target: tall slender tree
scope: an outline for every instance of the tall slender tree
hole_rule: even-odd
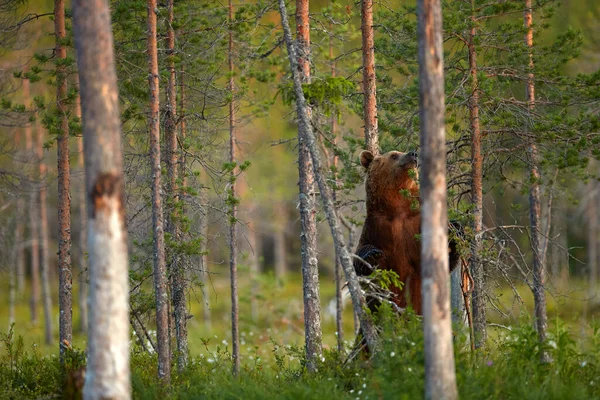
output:
[[[127,232],[125,225],[125,203],[119,105],[109,4],[107,0],[73,0],[74,32],[81,91],[81,101],[83,116],[86,186],[88,209],[90,277],[90,315],[87,369],[84,390],[84,398],[125,400],[131,397],[129,361],[129,328],[128,309],[129,305]]]
[[[529,211],[531,234],[531,242],[533,253],[533,290],[535,311],[536,327],[540,342],[544,342],[546,338],[547,324],[547,316],[545,292],[545,272],[540,244],[541,227],[540,220],[541,207],[540,202],[540,173],[538,163],[537,146],[534,138],[530,138],[528,144],[530,185],[529,190]],[[526,31],[525,42],[529,52],[529,61],[526,88],[526,100],[529,113],[528,124],[533,125],[533,114],[535,107],[535,80],[533,54],[533,17],[532,0],[525,0],[524,24]],[[543,361],[548,361],[548,356],[546,352],[542,352]]]
[[[303,287],[304,303],[304,318],[307,364],[308,370],[312,372],[317,370],[317,363],[322,353],[322,333],[320,317],[320,301],[317,248],[316,199],[314,191],[314,174],[312,170],[312,161],[309,149],[306,144],[306,137],[299,131],[298,137],[299,183],[300,192],[299,196],[301,225],[301,246]],[[298,71],[304,83],[310,83],[310,39],[309,0],[296,0],[296,24],[298,56]],[[311,110],[308,105],[306,109],[311,119]]]
[[[80,229],[79,234],[78,257],[78,281],[79,287],[78,296],[79,320],[79,329],[82,333],[87,331],[88,319],[87,296],[88,292],[87,274],[88,276],[86,255],[87,251],[87,227],[86,202],[85,190],[81,190],[78,192],[79,220]],[[84,153],[83,136],[77,139],[78,159],[78,167],[80,172],[84,175]],[[77,95],[74,112],[76,118],[81,119],[81,102],[79,92]],[[77,90],[79,91],[79,76],[77,76]],[[83,189],[85,188],[85,177],[83,177]]]
[[[363,74],[363,95],[364,123],[365,143],[366,149],[370,151],[375,155],[379,155],[379,138],[378,131],[376,89],[375,58],[374,52],[375,48],[374,42],[373,19],[373,0],[361,0],[361,7],[362,56],[363,64],[362,68]]]
[[[284,34],[284,39],[288,52],[298,119],[299,136],[303,139],[309,149],[313,164],[313,170],[320,192],[321,197],[334,243],[340,256],[342,267],[348,282],[348,286],[353,302],[354,309],[360,320],[363,335],[370,349],[375,352],[378,347],[377,333],[371,316],[367,311],[366,302],[353,267],[352,259],[347,247],[341,230],[338,216],[332,198],[330,188],[326,181],[320,154],[313,131],[302,86],[302,80],[298,63],[298,58],[289,25],[285,0],[279,0],[279,8]]]
[[[167,228],[171,241],[178,242],[181,238],[179,226],[180,220],[180,208],[178,204],[180,200],[179,191],[177,187],[178,174],[177,139],[177,102],[175,56],[175,31],[173,27],[174,13],[174,0],[169,0],[167,6],[168,10],[167,27],[167,53],[169,74],[166,93],[165,135],[167,158],[167,189],[168,197]],[[186,283],[183,264],[178,251],[172,248],[168,255],[168,263],[167,268],[170,272],[172,298],[177,347],[177,358],[179,371],[183,370],[187,364],[188,354],[187,329],[187,310],[185,294]]]
[[[475,334],[475,346],[480,347],[485,344],[487,336],[486,309],[485,300],[485,277],[483,269],[483,264],[480,257],[483,226],[483,160],[481,148],[481,134],[479,114],[479,95],[476,39],[477,33],[475,13],[475,0],[471,0],[472,16],[470,33],[468,43],[468,50],[469,68],[471,83],[470,97],[468,102],[471,137],[471,195],[473,226],[473,235],[471,246],[470,266],[474,281],[474,286],[472,303],[473,307],[473,322]]]
[[[418,45],[421,136],[420,140],[421,162],[420,186],[421,196],[421,262],[423,309],[423,323],[425,342],[425,399],[454,399],[458,397],[457,391],[452,338],[447,245],[448,241],[447,230],[446,182],[445,115],[445,102],[442,33],[442,13],[440,0],[419,0],[417,4],[418,28]]]
[[[149,71],[149,92],[150,110],[148,123],[150,140],[150,156],[152,180],[152,200],[154,256],[154,282],[156,305],[157,344],[158,350],[158,375],[167,385],[170,381],[170,352],[168,314],[169,299],[167,289],[166,262],[164,236],[163,209],[161,197],[161,164],[159,105],[159,81],[157,43],[157,0],[147,0],[148,29],[147,34],[147,48]]]
[[[66,39],[65,16],[65,7],[64,0],[54,0],[55,50],[57,61],[56,73],[57,97],[56,101],[59,121],[57,144],[58,150],[57,162],[58,166],[58,259],[59,281],[59,309],[60,353],[62,358],[64,351],[64,345],[69,345],[72,341],[72,282],[71,259],[71,232],[70,175],[69,146],[69,125],[67,111],[67,53],[65,43]]]
[[[233,5],[232,0],[228,1],[228,18],[229,26],[228,49],[228,69],[229,75],[228,88],[231,98],[229,104],[229,162],[231,167],[229,181],[229,191],[228,195],[230,207],[229,234],[229,242],[230,258],[229,262],[230,270],[231,308],[232,352],[233,364],[232,371],[235,376],[239,375],[240,364],[239,341],[239,310],[237,264],[237,187],[236,182],[238,170],[236,163],[236,132],[235,109],[235,92],[234,69],[233,51],[234,47],[233,38]]]

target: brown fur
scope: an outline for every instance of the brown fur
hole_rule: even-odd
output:
[[[361,163],[367,172],[366,185],[366,193],[367,215],[356,253],[372,264],[376,264],[379,269],[391,270],[397,273],[404,286],[401,290],[397,288],[392,289],[397,294],[396,303],[401,307],[412,306],[416,313],[420,314],[422,309],[420,262],[421,245],[417,236],[420,232],[420,219],[419,200],[419,192],[417,172],[417,157],[415,153],[405,153],[393,151],[377,156],[368,151],[362,151],[361,156]],[[358,259],[354,264],[356,270],[359,275],[367,275],[371,272]],[[373,251],[366,250],[373,248],[381,250],[372,258]],[[400,193],[401,190],[407,190],[411,195]]]

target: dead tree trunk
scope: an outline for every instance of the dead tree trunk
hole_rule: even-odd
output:
[[[373,0],[361,0],[361,11],[362,17],[361,21],[362,43],[363,76],[364,112],[365,145],[367,150],[371,151],[375,155],[379,155],[377,111],[375,63],[374,48],[373,15]]]
[[[229,90],[231,97],[229,105],[229,148],[230,152],[229,157],[229,161],[232,166],[230,173],[230,185],[228,197],[230,198],[230,221],[229,232],[230,266],[231,306],[232,352],[233,363],[232,372],[236,377],[239,373],[240,366],[239,351],[239,325],[238,321],[239,317],[238,291],[237,262],[237,206],[236,191],[237,187],[236,183],[238,168],[235,166],[237,161],[236,154],[235,99],[235,91],[233,53],[233,7],[232,0],[229,0],[228,5],[229,38],[228,45]]]
[[[179,227],[180,219],[180,209],[177,204],[180,200],[177,184],[178,174],[176,116],[177,112],[175,56],[175,32],[173,28],[174,10],[173,0],[168,0],[167,36],[167,51],[169,74],[166,93],[165,136],[167,156],[167,192],[168,196],[167,217],[167,231],[170,235],[171,241],[178,242],[182,239]],[[186,281],[183,264],[177,251],[171,248],[169,252],[167,269],[170,271],[172,300],[177,347],[177,356],[178,370],[182,371],[187,364],[188,358],[187,324],[186,287]]]
[[[368,346],[374,352],[378,349],[377,333],[371,317],[366,311],[366,303],[357,277],[353,267],[351,256],[347,248],[340,226],[336,210],[332,200],[331,192],[325,178],[325,174],[322,168],[322,161],[313,131],[302,87],[302,79],[299,71],[298,60],[290,29],[284,0],[279,0],[279,7],[290,66],[292,74],[298,119],[298,126],[299,134],[309,150],[313,163],[313,172],[317,182],[334,243],[340,257],[353,301],[354,308],[360,319],[364,336]]]
[[[89,237],[90,284],[90,321],[88,335],[88,358],[84,394],[85,399],[129,399],[131,395],[129,361],[129,326],[128,309],[129,305],[127,232],[125,225],[125,203],[119,105],[109,5],[107,0],[73,0],[74,33],[80,82],[85,154],[85,166]]]
[[[482,190],[483,182],[483,158],[481,150],[481,135],[479,115],[479,97],[477,55],[475,44],[476,34],[476,21],[473,15],[471,21],[471,28],[468,47],[471,82],[471,95],[468,103],[471,131],[471,200],[473,207],[472,216],[473,236],[471,240],[471,251],[470,266],[474,282],[472,302],[473,314],[473,326],[475,334],[475,347],[479,348],[485,345],[487,338],[486,305],[485,298],[485,275],[481,258],[481,248],[483,225],[483,194]],[[474,1],[471,5],[474,9]]]
[[[530,139],[528,146],[530,173],[530,188],[529,195],[530,211],[531,241],[533,253],[533,290],[536,322],[536,326],[540,342],[544,342],[546,338],[547,325],[547,321],[545,289],[545,272],[541,253],[540,238],[540,214],[541,210],[540,199],[540,174],[538,166],[537,147],[534,140]],[[532,5],[532,0],[526,0],[526,9],[524,15],[524,23],[526,30],[525,41],[529,51],[529,70],[526,89],[527,102],[529,113],[529,119],[528,124],[533,127],[533,111],[535,107],[535,94],[533,48]],[[544,361],[548,361],[548,355],[544,352],[542,355]]]
[[[299,169],[299,186],[300,192],[299,196],[301,227],[301,244],[304,310],[304,318],[307,364],[308,370],[312,372],[316,371],[318,361],[321,357],[322,351],[322,333],[320,315],[320,302],[317,249],[316,200],[314,189],[314,176],[310,151],[306,144],[306,136],[299,131],[298,135]],[[296,23],[298,54],[298,59],[297,63],[298,71],[303,83],[310,83],[310,36],[309,13],[309,0],[296,0]],[[311,119],[311,111],[308,105],[306,111]]]
[[[169,299],[167,289],[166,262],[164,236],[163,209],[161,197],[161,173],[159,103],[159,80],[157,46],[157,0],[147,0],[148,26],[148,37],[147,43],[149,67],[149,90],[150,112],[148,124],[150,132],[150,156],[152,179],[152,202],[154,249],[154,281],[156,304],[156,314],[158,361],[158,376],[167,385],[170,381],[170,352],[168,316]]]
[[[58,241],[59,298],[59,308],[60,352],[62,360],[64,349],[63,345],[72,343],[72,282],[71,259],[71,208],[69,191],[70,187],[69,146],[69,130],[66,103],[67,99],[66,60],[66,49],[64,42],[66,37],[64,0],[55,0],[54,6],[55,32],[56,45],[55,52],[57,59],[56,81],[57,85],[57,107],[59,115],[60,125],[57,142],[58,152],[58,224],[59,228]]]
[[[457,391],[452,338],[447,245],[448,241],[447,232],[446,180],[445,117],[445,102],[442,33],[442,14],[440,0],[420,0],[417,4],[418,27],[420,110],[420,124],[421,138],[420,142],[421,160],[420,188],[421,198],[421,262],[423,309],[423,322],[425,342],[425,399],[454,399],[458,397]]]
[[[82,332],[87,332],[88,320],[87,297],[88,295],[87,276],[88,275],[86,258],[87,248],[87,220],[85,190],[79,190],[78,196],[80,226],[79,241],[78,264],[79,268],[78,279],[79,287],[78,306],[80,315],[79,324],[79,330]],[[78,152],[78,167],[83,175],[85,171],[84,164],[83,136],[77,140]],[[75,116],[81,120],[81,104],[79,92],[75,104]],[[85,188],[85,176],[83,180],[83,189]],[[77,78],[77,85],[79,89],[78,76]]]

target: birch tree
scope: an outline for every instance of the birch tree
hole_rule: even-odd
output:
[[[442,16],[440,0],[420,0],[417,4],[418,30],[418,45],[421,137],[420,141],[421,161],[420,182],[421,204],[421,262],[423,309],[423,322],[425,345],[425,399],[454,399],[458,397],[457,391],[452,338],[449,283],[446,189],[446,155],[444,118],[445,114],[445,102],[442,33]]]
[[[128,309],[129,305],[127,232],[125,225],[125,203],[119,105],[109,4],[107,0],[73,0],[75,42],[80,82],[80,92],[83,115],[83,124],[88,222],[88,244],[90,267],[90,321],[88,333],[88,356],[84,390],[84,399],[129,399],[131,395],[129,361],[129,328]]]

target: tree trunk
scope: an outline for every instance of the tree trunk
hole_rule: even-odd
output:
[[[462,276],[462,267],[457,267],[450,275],[450,289],[452,317],[452,323],[463,329],[467,320],[466,319],[466,311],[462,287],[461,288]]]
[[[45,182],[40,180],[39,186],[30,192],[29,197],[29,230],[30,252],[31,294],[30,306],[32,323],[36,325],[38,321],[38,309],[40,298],[40,263],[39,236],[38,191],[45,187]],[[31,123],[27,123],[24,128],[26,153],[28,159],[35,160],[36,151],[33,140]],[[23,96],[26,102],[29,103],[30,91],[30,81],[27,79],[23,81]],[[37,176],[37,172],[33,172],[32,177],[34,181]]]
[[[310,152],[306,144],[305,135],[299,131],[298,137],[299,165],[299,194],[301,229],[301,244],[304,310],[304,318],[307,364],[308,371],[313,372],[317,370],[317,364],[322,355],[322,333],[320,315],[320,302],[317,245],[316,204],[316,196],[314,192],[314,177]],[[298,56],[298,71],[303,83],[310,83],[310,36],[309,13],[309,0],[296,0],[296,21]],[[305,108],[310,120],[311,112],[309,105]]]
[[[208,248],[207,244],[208,236],[208,214],[206,213],[201,217],[199,230],[203,239],[201,243],[200,269],[199,274],[203,303],[203,322],[207,330],[209,333],[212,327],[211,318],[209,287],[208,287],[210,279],[209,278],[208,253]]]
[[[22,262],[22,258],[23,254],[22,250],[23,232],[23,224],[19,221],[22,217],[22,213],[20,210],[24,209],[23,199],[17,198],[15,214],[15,228],[12,255],[9,264],[9,297],[8,328],[10,329],[12,324],[15,323],[15,309],[16,303],[17,281],[18,268],[17,265]]]
[[[232,369],[233,375],[238,376],[240,367],[239,350],[239,325],[238,321],[239,317],[238,290],[237,263],[237,216],[236,181],[238,170],[236,166],[236,137],[235,114],[235,96],[233,50],[233,7],[232,0],[229,0],[228,7],[229,36],[228,45],[229,89],[231,97],[229,105],[229,148],[230,152],[229,157],[229,161],[232,166],[230,173],[230,187],[228,196],[230,201],[230,221],[229,232],[230,266],[231,306],[232,351],[233,365]]]
[[[278,284],[285,281],[288,267],[287,264],[286,239],[285,241],[286,231],[285,226],[286,222],[285,207],[282,202],[278,202],[274,205],[275,209],[275,225],[273,230],[274,236],[274,264],[275,276]]]
[[[546,338],[547,324],[547,319],[545,291],[545,272],[541,253],[540,240],[540,175],[538,167],[537,147],[534,140],[530,140],[528,148],[530,171],[530,188],[529,195],[530,211],[531,241],[533,253],[533,291],[535,310],[536,326],[540,342],[544,342]],[[533,47],[532,8],[532,0],[526,0],[526,9],[524,15],[524,23],[526,30],[525,41],[529,51],[529,69],[526,90],[528,109],[530,113],[529,118],[531,120],[533,111],[535,106],[535,89],[534,78]],[[542,354],[543,361],[549,361],[549,357],[545,351]]]
[[[59,228],[58,241],[59,298],[59,318],[60,342],[59,346],[62,361],[64,350],[63,344],[70,344],[72,340],[72,282],[71,259],[71,222],[70,217],[71,206],[70,201],[69,136],[69,130],[66,104],[67,94],[66,48],[64,44],[66,36],[64,0],[55,0],[54,6],[55,32],[56,46],[55,51],[57,59],[56,81],[57,87],[57,106],[60,124],[57,142],[58,152],[57,160],[58,168],[58,224]]]
[[[129,305],[127,232],[125,225],[125,204],[120,119],[116,73],[114,64],[113,47],[109,5],[107,0],[73,0],[74,32],[81,91],[83,122],[88,223],[88,244],[90,268],[90,321],[88,335],[88,356],[84,395],[85,399],[129,399],[131,395],[129,361],[129,326],[128,309]]]
[[[176,184],[178,177],[176,118],[177,99],[176,93],[175,46],[175,32],[173,28],[174,10],[173,0],[168,0],[167,38],[167,51],[169,75],[166,93],[165,136],[167,156],[167,192],[168,196],[167,229],[172,241],[177,243],[181,241],[181,235],[179,227],[180,219],[179,208],[177,204],[180,200],[179,191]],[[169,252],[167,269],[170,271],[172,300],[177,347],[177,357],[178,369],[181,373],[187,364],[188,358],[187,324],[186,283],[183,264],[177,251],[171,248]]]
[[[361,0],[361,11],[362,17],[361,21],[362,43],[363,76],[364,110],[365,145],[367,150],[371,151],[374,155],[379,155],[377,111],[375,63],[374,48],[373,15],[373,0]]]
[[[473,207],[472,213],[473,217],[473,235],[471,243],[471,250],[470,267],[473,275],[474,285],[472,301],[473,315],[473,324],[475,335],[475,347],[479,348],[485,345],[487,338],[486,306],[485,295],[486,288],[485,275],[481,258],[481,251],[483,224],[483,194],[482,190],[483,180],[482,168],[483,164],[483,158],[481,150],[481,136],[479,114],[479,96],[477,58],[475,43],[476,34],[475,17],[471,16],[471,28],[468,47],[471,82],[471,94],[469,102],[469,113],[471,129],[471,200]],[[474,0],[472,0],[471,4],[474,13]]]
[[[79,211],[80,225],[78,261],[79,271],[78,279],[79,287],[78,306],[80,314],[79,325],[80,332],[87,332],[88,320],[87,298],[88,294],[88,290],[87,275],[88,275],[86,258],[87,248],[87,224],[85,189],[85,176],[83,180],[83,188],[79,192]],[[84,161],[83,136],[77,140],[78,150],[78,167],[82,174],[85,174]],[[78,93],[75,105],[75,116],[81,120],[81,110],[80,95]],[[79,91],[79,83],[77,82],[78,88]],[[80,80],[77,76],[77,81]]]
[[[354,270],[351,256],[346,246],[335,207],[332,200],[330,189],[326,181],[320,154],[312,128],[302,87],[302,79],[299,72],[298,60],[290,29],[284,0],[279,0],[279,7],[284,34],[292,76],[297,109],[299,135],[310,151],[310,156],[313,162],[313,172],[317,182],[334,243],[340,257],[352,298],[355,311],[359,316],[364,336],[368,346],[374,353],[378,347],[377,333],[371,316],[367,311],[366,302]]]
[[[334,267],[336,294],[336,330],[337,346],[338,352],[342,353],[344,350],[343,333],[343,296],[342,294],[343,280],[342,272],[340,262],[340,256],[336,249]],[[334,203],[337,207],[337,189],[338,179],[337,175],[338,163],[338,157],[336,152],[337,140],[337,119],[333,112],[330,118],[330,127],[334,148],[332,164],[335,172],[334,185],[332,192],[333,200]],[[336,77],[336,70],[333,51],[333,42],[331,34],[329,37],[329,58],[331,65],[331,76]],[[331,33],[333,29],[333,25],[330,21],[329,28]]]
[[[255,208],[254,207],[250,215],[250,219],[248,223],[249,260],[250,268],[251,292],[251,316],[254,323],[258,322],[259,310],[258,297],[260,293],[259,279],[260,269],[260,255],[259,251],[260,245],[260,237],[256,231],[256,227],[254,223],[257,217]]]
[[[48,223],[46,177],[47,173],[47,167],[44,161],[44,151],[43,147],[44,143],[44,130],[36,123],[37,138],[35,146],[36,150],[37,159],[39,163],[39,171],[40,183],[38,195],[39,205],[39,229],[40,259],[44,316],[45,322],[45,340],[48,345],[52,342],[52,299],[50,281],[49,254],[49,242]]]
[[[419,69],[421,152],[420,188],[421,196],[421,262],[423,309],[423,322],[425,345],[425,399],[458,399],[456,381],[451,324],[449,281],[446,191],[446,158],[444,117],[445,119],[445,101],[442,39],[442,14],[440,0],[420,0],[417,4],[418,26]]]
[[[589,275],[589,291],[592,302],[598,302],[596,295],[598,275],[598,253],[597,249],[598,239],[598,231],[597,196],[597,191],[595,182],[591,182],[589,191],[590,197],[587,206],[588,234],[587,253],[587,260]]]
[[[163,219],[163,210],[161,196],[161,173],[159,103],[159,80],[157,46],[157,0],[147,0],[148,26],[148,36],[149,88],[150,112],[148,124],[149,128],[151,154],[150,156],[152,179],[152,204],[154,248],[154,280],[156,304],[156,314],[158,361],[158,377],[167,385],[170,381],[170,352],[168,316],[169,299],[167,289],[166,264]]]

